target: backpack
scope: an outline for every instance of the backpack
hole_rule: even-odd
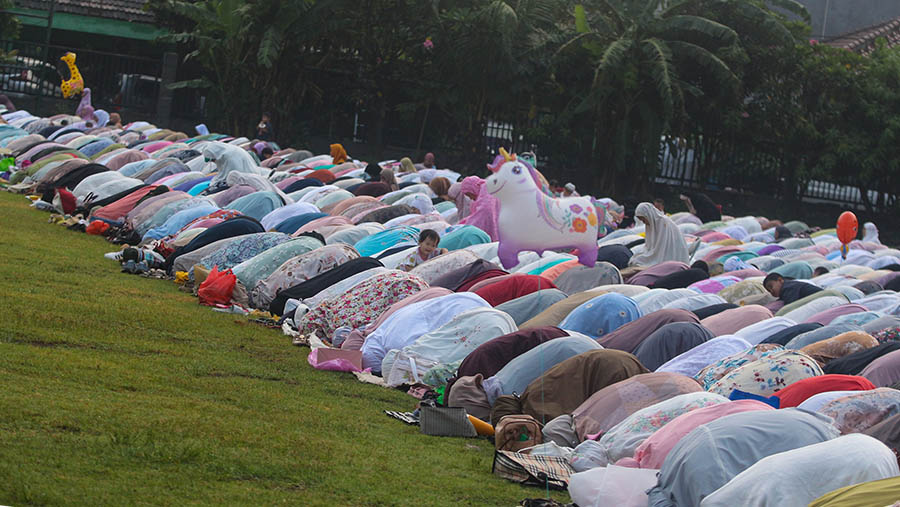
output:
[[[540,425],[531,415],[518,414],[516,415],[507,415],[501,418],[495,429],[495,446],[496,450],[516,451],[537,445],[542,443],[542,433]]]

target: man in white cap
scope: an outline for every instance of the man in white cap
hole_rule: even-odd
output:
[[[561,197],[571,197],[580,196],[580,194],[576,192],[576,188],[573,183],[569,182],[564,185],[564,189]]]

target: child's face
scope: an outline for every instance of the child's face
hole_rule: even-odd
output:
[[[432,238],[429,238],[419,243],[419,248],[424,257],[429,255],[436,249],[438,245],[438,241]]]
[[[785,280],[781,279],[779,280],[771,280],[765,284],[765,288],[772,296],[777,298],[780,297],[780,293]]]

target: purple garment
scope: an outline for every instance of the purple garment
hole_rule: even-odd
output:
[[[679,261],[666,261],[639,272],[630,278],[627,283],[631,285],[639,285],[649,287],[658,279],[662,277],[679,271],[683,271],[689,269],[688,265]]]
[[[818,313],[805,320],[804,323],[819,323],[826,326],[834,319],[840,316],[867,311],[866,308],[858,304],[845,304],[839,306],[833,307]]]
[[[467,193],[471,193],[476,195],[476,199],[471,205],[469,214],[464,219],[460,220],[459,224],[472,225],[477,227],[488,234],[493,242],[499,240],[498,220],[500,209],[500,203],[498,199],[489,193],[486,189],[484,180],[476,176],[470,176],[461,181],[459,192],[463,195]]]
[[[887,283],[891,281],[900,276],[900,272],[893,272],[883,276],[876,280],[879,285],[885,287]]]
[[[257,191],[254,187],[247,185],[237,185],[239,186],[232,187],[225,190],[211,195],[212,200],[221,208],[223,208],[235,200],[246,195],[247,195]]]
[[[81,99],[75,113],[78,116],[84,119],[87,119],[94,114],[94,110],[91,104],[91,92],[90,88],[84,88],[82,92]]]
[[[744,269],[732,271],[727,273],[730,276],[738,278],[742,280],[752,277],[765,277],[766,273],[757,269],[750,268],[752,269]]]
[[[288,187],[295,182],[302,180],[304,178],[297,176],[291,176],[275,184],[277,188],[283,191]]]
[[[768,245],[764,247],[757,251],[757,255],[762,256],[769,255],[774,252],[785,249],[781,245]]]
[[[210,175],[210,176],[194,179],[178,185],[171,190],[175,190],[187,192],[196,185],[207,181],[211,181],[214,175]]]

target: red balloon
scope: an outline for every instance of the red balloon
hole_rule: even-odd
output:
[[[837,236],[841,243],[848,244],[856,239],[858,230],[858,220],[854,213],[849,211],[844,211],[839,217],[837,223]]]

